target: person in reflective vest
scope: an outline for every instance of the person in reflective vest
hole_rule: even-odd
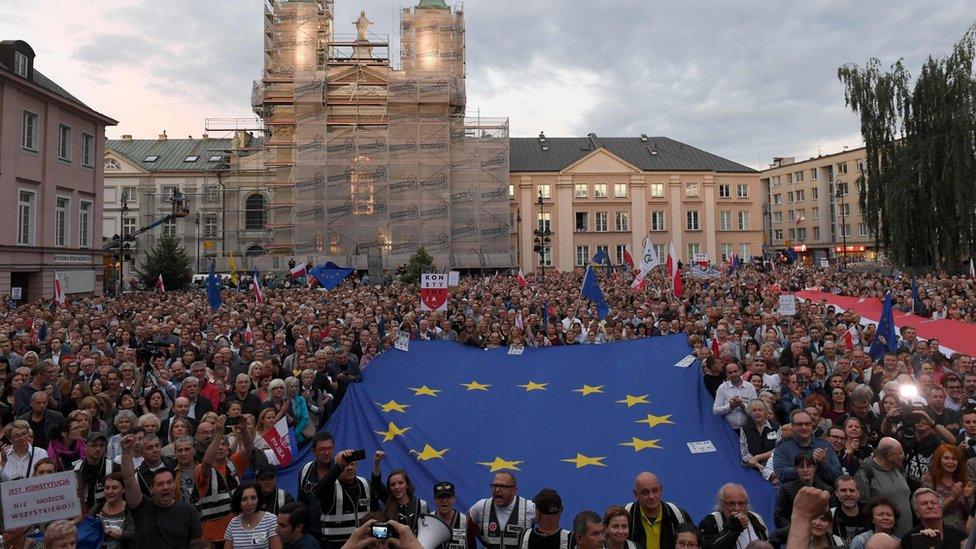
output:
[[[258,493],[258,500],[257,511],[265,511],[277,515],[282,507],[287,503],[294,501],[294,498],[283,489],[277,488],[276,481],[276,469],[274,465],[266,463],[256,468],[255,477],[259,488]]]
[[[250,463],[250,455],[253,450],[252,425],[253,418],[245,415],[244,424],[240,430],[240,449],[230,457],[228,440],[224,435],[226,416],[220,416],[215,423],[213,437],[208,446],[202,461],[194,470],[194,496],[203,526],[203,540],[209,542],[222,543],[226,529],[232,518],[231,495],[240,483],[241,475]]]
[[[113,462],[106,458],[107,436],[104,432],[92,431],[86,435],[86,457],[75,465],[74,469],[78,476],[78,485],[80,498],[86,509],[90,509],[105,501],[104,490],[105,477],[117,469]]]
[[[402,469],[397,469],[391,472],[385,485],[382,483],[381,476],[380,463],[386,453],[378,449],[374,455],[374,461],[371,479],[371,484],[378,501],[382,502],[382,512],[384,520],[394,520],[409,527],[415,534],[417,530],[417,521],[420,515],[429,513],[429,507],[427,502],[415,496],[415,488],[407,472]]]
[[[569,549],[571,545],[571,532],[560,528],[560,520],[562,509],[562,503],[561,498],[555,490],[548,488],[543,488],[532,500],[536,510],[536,523],[531,529],[524,530],[519,538],[518,545],[519,549]]]
[[[517,483],[514,473],[507,471],[497,471],[491,485],[492,497],[479,500],[470,508],[468,513],[472,536],[481,541],[485,549],[496,549],[513,548],[517,546],[520,534],[531,526],[535,518],[535,505],[530,501],[517,495]],[[469,545],[474,547],[474,540],[469,538]]]
[[[468,549],[468,521],[467,514],[457,510],[453,507],[456,502],[454,485],[449,482],[439,482],[434,485],[435,516],[451,528],[451,538],[436,549]]]
[[[332,435],[325,431],[321,431],[312,436],[311,445],[315,459],[303,465],[300,471],[298,482],[297,499],[308,507],[309,512],[313,518],[306,532],[319,541],[322,541],[321,527],[322,517],[319,500],[316,494],[316,488],[320,480],[324,478],[332,466],[335,445]]]
[[[642,472],[636,477],[633,491],[636,501],[627,503],[624,507],[629,514],[631,521],[630,539],[635,542],[639,549],[674,549],[677,538],[677,529],[680,525],[693,522],[689,514],[674,503],[663,501],[663,487],[655,474],[648,472]]]
[[[357,462],[352,460],[353,450],[343,450],[338,455],[325,477],[320,480],[315,489],[320,504],[321,516],[322,547],[328,549],[338,549],[345,543],[356,528],[361,525],[367,515],[378,507],[367,480],[357,475]]]

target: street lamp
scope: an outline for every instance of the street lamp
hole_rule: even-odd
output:
[[[118,262],[119,268],[118,277],[117,296],[121,296],[123,289],[123,255],[125,247],[126,235],[124,233],[124,222],[129,209],[126,201],[121,203],[120,226],[120,237],[118,243]]]
[[[200,235],[201,213],[198,208],[195,212],[194,219],[196,235],[196,273],[201,273],[200,264]]]
[[[771,255],[772,245],[771,211],[771,208],[769,202],[764,202],[762,206],[763,222],[763,260],[765,261],[768,255],[768,259],[772,260],[772,253]],[[768,232],[769,238],[768,247],[766,237]]]
[[[546,258],[551,249],[551,238],[552,233],[548,224],[545,223],[543,213],[544,203],[541,188],[536,202],[539,208],[539,222],[538,227],[532,232],[535,236],[534,241],[534,251],[540,255],[541,277],[544,282],[545,274]]]
[[[840,233],[841,231],[843,245],[842,249],[843,253],[843,258],[841,262],[841,269],[843,270],[847,262],[847,249],[846,226],[846,219],[844,195],[844,185],[839,179],[836,183],[835,196],[840,200],[841,206],[841,222]]]
[[[520,228],[522,219],[521,217],[520,210],[517,210],[515,219],[516,223],[515,229],[516,237],[516,243],[517,265],[521,270],[520,243]]]

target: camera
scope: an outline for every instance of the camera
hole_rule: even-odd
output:
[[[379,539],[384,539],[397,538],[396,533],[393,528],[389,527],[387,523],[376,523],[372,525],[372,537]]]
[[[360,461],[364,460],[366,456],[365,449],[361,449],[351,452],[347,457],[347,462],[353,462]]]

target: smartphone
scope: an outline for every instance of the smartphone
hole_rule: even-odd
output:
[[[347,457],[347,461],[350,462],[360,461],[364,460],[366,456],[365,449],[359,449],[354,451]],[[385,527],[385,523],[383,526]]]
[[[912,549],[935,549],[941,546],[941,542],[940,538],[928,536],[924,534],[919,533],[911,536],[910,539]]]
[[[225,425],[229,427],[231,426],[235,426],[239,424],[241,420],[241,416],[235,416],[231,417],[227,417],[225,423]]]

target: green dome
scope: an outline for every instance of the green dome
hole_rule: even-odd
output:
[[[449,9],[449,7],[444,0],[420,0],[416,8],[439,9]]]

